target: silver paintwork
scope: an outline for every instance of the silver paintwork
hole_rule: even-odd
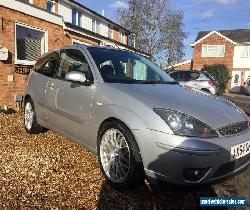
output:
[[[31,73],[28,81],[26,95],[32,98],[36,111],[38,123],[78,142],[88,149],[95,153],[97,146],[97,134],[100,127],[101,123],[108,119],[113,118],[117,119],[126,124],[133,134],[138,145],[146,175],[152,178],[162,179],[174,183],[186,185],[190,183],[182,178],[182,169],[185,167],[196,168],[211,167],[209,173],[199,183],[207,182],[214,180],[213,175],[218,168],[230,160],[230,148],[238,144],[250,140],[250,129],[237,136],[208,139],[193,138],[173,135],[172,131],[169,127],[153,110],[153,108],[163,108],[177,110],[193,116],[208,124],[212,128],[217,129],[238,122],[248,120],[245,114],[233,104],[220,97],[210,95],[205,93],[184,88],[178,85],[158,84],[130,84],[108,83],[104,82],[96,65],[86,46],[82,45],[68,46],[63,49],[78,49],[84,54],[88,61],[94,78],[93,84],[88,86],[80,85],[72,87],[72,83],[68,81],[59,80],[47,77],[35,72]],[[237,173],[238,169],[229,173],[231,174]],[[249,165],[250,161],[242,167]]]
[[[130,152],[127,141],[126,140],[124,136],[119,130],[115,129],[110,129],[105,132],[101,141],[100,150],[100,157],[102,164],[104,170],[109,179],[113,181],[115,183],[122,183],[127,177],[129,173],[130,165]]]

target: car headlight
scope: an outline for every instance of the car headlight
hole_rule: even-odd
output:
[[[185,136],[194,137],[210,138],[211,137],[218,137],[218,135],[216,131],[206,124],[195,118],[187,114],[180,112],[177,111],[160,108],[153,108],[154,112],[160,116],[169,126],[172,130],[175,135]]]

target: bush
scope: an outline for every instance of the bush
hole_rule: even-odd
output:
[[[203,70],[209,73],[218,83],[219,87],[218,86],[220,94],[222,94],[224,92],[228,82],[230,78],[229,75],[229,71],[226,65],[222,64],[214,64],[210,65],[204,65]]]

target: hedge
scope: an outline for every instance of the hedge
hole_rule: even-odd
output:
[[[230,78],[229,75],[229,71],[226,65],[222,64],[213,64],[211,65],[204,65],[203,70],[207,72],[218,82],[219,88],[219,93],[222,94],[224,92],[228,82]]]

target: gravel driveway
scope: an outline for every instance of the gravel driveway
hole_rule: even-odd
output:
[[[0,202],[0,209],[84,209],[132,209],[154,210],[163,209],[199,209],[199,196],[248,196],[250,199],[250,168],[241,175],[216,186],[212,187],[194,188],[182,188],[164,185],[160,187],[154,187],[147,184],[140,188],[130,191],[119,192],[110,187],[104,180],[100,173],[96,156],[90,153],[81,147],[62,137],[49,131],[38,135],[30,135],[25,132],[21,113],[7,115],[0,112]]]

